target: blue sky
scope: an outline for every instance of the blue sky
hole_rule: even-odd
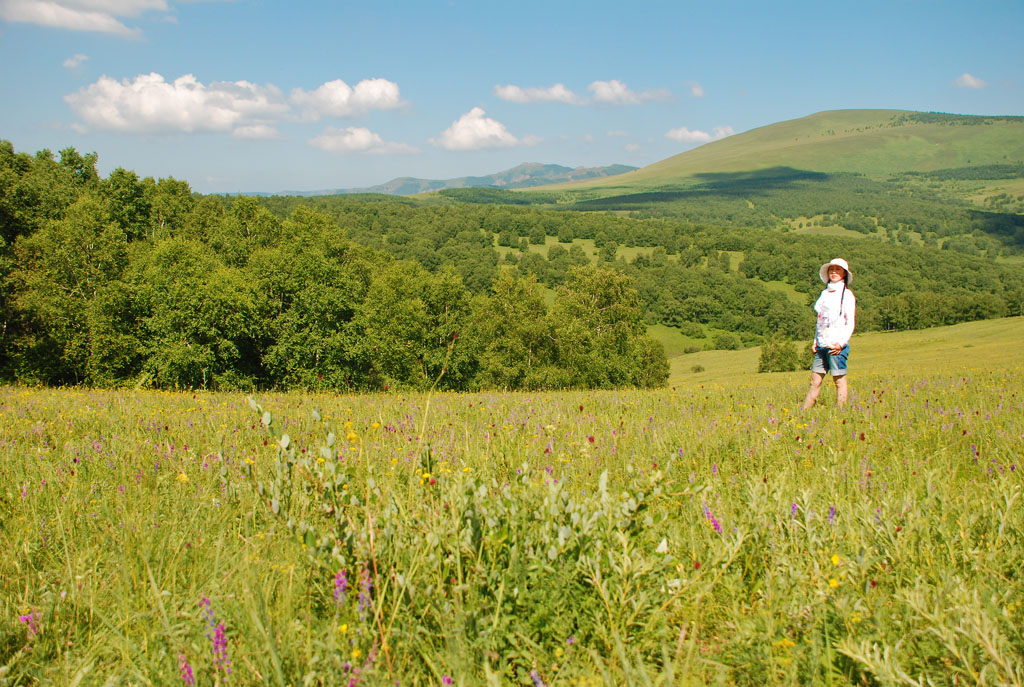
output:
[[[526,161],[579,166],[646,165],[727,135],[829,109],[880,108],[980,114],[1024,115],[1024,2],[745,2],[575,2],[520,0],[514,3],[449,0],[346,2],[243,0],[0,0],[0,135],[21,152],[66,148],[98,153],[101,174],[121,166],[145,176],[182,178],[199,192],[267,192],[364,187],[405,175],[436,179],[494,173]]]

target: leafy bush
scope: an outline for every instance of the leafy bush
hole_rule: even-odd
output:
[[[740,338],[736,334],[729,332],[726,332],[716,335],[713,341],[714,348],[718,350],[737,350],[741,348],[742,344]]]
[[[791,341],[779,340],[768,340],[762,347],[758,364],[758,373],[794,371],[801,367],[799,358],[795,344]]]

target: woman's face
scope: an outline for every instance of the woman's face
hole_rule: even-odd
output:
[[[828,269],[828,274],[830,282],[836,282],[843,281],[845,277],[845,270],[841,266],[835,265],[830,265]]]

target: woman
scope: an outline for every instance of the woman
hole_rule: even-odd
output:
[[[848,287],[853,277],[846,260],[837,258],[821,266],[819,274],[826,287],[821,293],[814,306],[817,316],[815,338],[811,348],[814,353],[810,386],[803,405],[804,410],[813,407],[820,392],[825,374],[830,372],[837,388],[837,406],[844,407],[847,400],[848,392],[846,376],[849,351],[849,341],[855,327],[855,315],[856,299]]]

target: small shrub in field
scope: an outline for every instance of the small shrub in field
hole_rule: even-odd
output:
[[[705,369],[702,365],[698,364],[691,366],[691,371],[695,373],[703,372]]]
[[[684,354],[690,354],[698,352],[702,350],[699,346],[691,345],[684,348]]]
[[[758,364],[758,372],[775,372],[794,371],[800,368],[800,361],[794,342],[773,340],[767,342],[762,346]]]
[[[678,328],[683,335],[694,338],[703,338],[705,334],[703,326],[698,323],[690,321],[684,321],[679,324]]]
[[[742,343],[739,337],[733,333],[726,332],[716,335],[713,341],[714,348],[718,350],[737,350],[741,348]]]

